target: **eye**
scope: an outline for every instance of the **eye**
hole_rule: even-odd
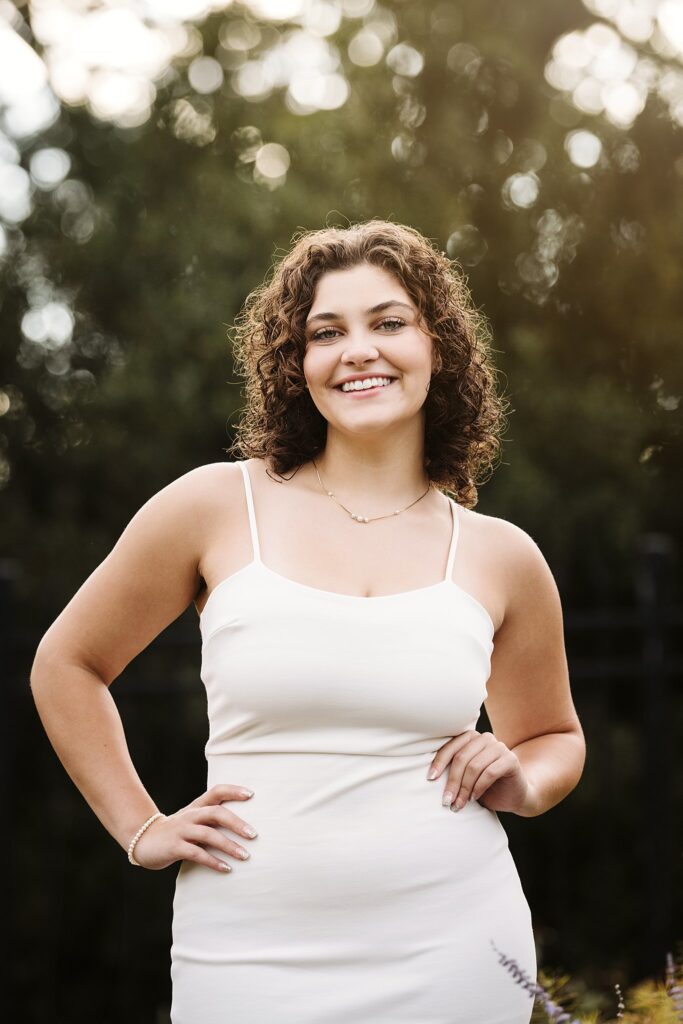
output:
[[[406,325],[405,321],[399,318],[387,318],[380,322],[377,326],[383,326],[387,324],[398,325],[391,329],[397,329]],[[329,332],[338,333],[335,328],[328,327],[318,331],[312,336],[311,340],[332,340],[324,336]]]

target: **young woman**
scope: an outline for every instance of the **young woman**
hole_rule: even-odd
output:
[[[243,459],[198,467],[167,485],[136,513],[107,558],[86,581],[42,638],[30,677],[41,720],[67,771],[103,824],[135,864],[157,871],[180,861],[174,900],[172,959],[172,1024],[272,1024],[527,1024],[534,996],[516,982],[502,961],[512,957],[534,982],[537,966],[530,910],[497,811],[533,817],[558,804],[579,782],[585,759],[584,737],[570,694],[559,593],[544,557],[529,534],[502,519],[476,513],[477,485],[499,452],[505,402],[496,392],[486,327],[454,265],[414,229],[376,220],[301,234],[238,318],[233,354],[246,379],[246,409],[233,448]],[[202,675],[208,697],[207,790],[186,807],[162,814],[134,771],[109,687],[129,662],[193,601],[200,615]],[[475,729],[483,702],[494,733]]]

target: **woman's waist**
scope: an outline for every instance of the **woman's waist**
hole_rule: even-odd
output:
[[[286,800],[291,809],[319,807],[334,801],[339,812],[347,802],[353,806],[359,793],[366,799],[383,799],[393,791],[436,794],[438,788],[443,792],[446,775],[435,781],[428,781],[426,777],[435,752],[392,755],[338,752],[266,752],[215,754],[207,756],[207,789],[217,784],[230,783],[253,790],[255,795],[249,803],[255,804],[256,798]]]
[[[257,839],[246,841],[230,829],[219,829],[250,851],[249,861],[241,862],[210,846],[207,851],[230,862],[233,872],[227,881],[202,866],[193,865],[183,868],[181,891],[205,890],[209,909],[224,893],[233,914],[253,915],[259,906],[266,917],[274,908],[295,910],[308,901],[330,913],[356,900],[364,907],[391,905],[393,899],[415,900],[416,912],[433,898],[435,907],[443,899],[483,901],[518,881],[506,834],[495,812],[472,800],[456,813],[441,804],[446,778],[431,782],[425,777],[431,758],[398,758],[338,755],[244,755],[210,757],[207,787],[231,782],[254,790],[252,799],[224,802],[226,806],[258,831]]]
[[[443,838],[448,832],[488,831],[490,838],[507,845],[507,836],[495,812],[472,799],[457,813],[442,805],[442,797],[448,780],[445,771],[438,780],[429,781],[426,776],[433,755],[387,756],[347,754],[264,754],[217,755],[207,758],[207,790],[218,784],[230,783],[253,790],[254,796],[247,800],[230,801],[228,806],[262,834],[263,829],[283,830],[288,840],[299,829],[303,837],[310,826],[316,841],[334,842],[342,832],[361,831],[368,835],[407,837],[434,834]]]

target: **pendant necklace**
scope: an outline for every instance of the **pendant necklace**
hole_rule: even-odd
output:
[[[425,496],[433,486],[432,481],[429,481],[427,488],[423,494],[402,509],[397,509],[390,513],[381,516],[377,516],[369,518],[352,512],[343,505],[336,497],[332,491],[328,490],[323,483],[315,460],[312,459],[322,489],[330,497],[346,512],[348,513],[353,520],[359,523],[367,523],[392,516],[397,515],[413,506]]]

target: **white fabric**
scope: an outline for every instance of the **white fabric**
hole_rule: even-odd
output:
[[[425,780],[435,750],[452,736],[476,726],[487,691],[494,626],[485,608],[451,579],[459,531],[459,506],[448,497],[454,522],[445,578],[430,587],[370,598],[333,593],[297,583],[267,568],[262,561],[247,463],[242,461],[254,560],[213,588],[201,614],[202,676],[208,699],[207,787],[226,782],[254,789],[253,798],[226,804],[260,833],[253,841],[223,829],[252,853],[244,863],[210,846],[208,851],[233,865],[225,875],[187,860],[180,863],[174,895],[171,958],[173,1024],[529,1024],[534,1000],[502,966],[491,941],[536,980],[536,955],[529,907],[498,815],[472,800],[456,813],[440,805],[446,779]]]

